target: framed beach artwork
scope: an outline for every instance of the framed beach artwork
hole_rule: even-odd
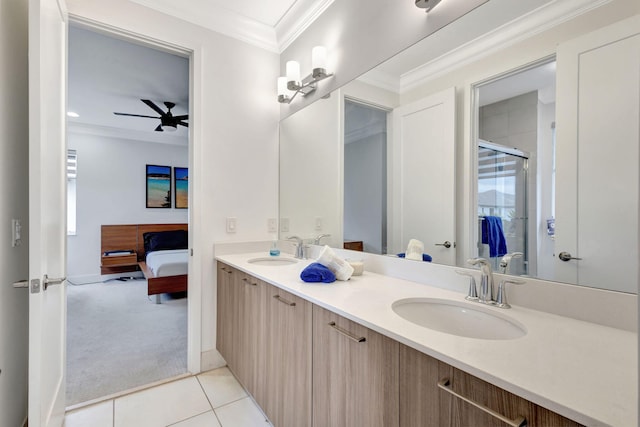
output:
[[[171,189],[171,166],[146,165],[146,208],[171,208],[172,204]]]
[[[188,208],[188,168],[174,167],[174,183],[175,205],[175,209],[184,209]]]

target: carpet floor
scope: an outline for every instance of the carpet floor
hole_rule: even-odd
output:
[[[67,287],[67,383],[66,406],[87,401],[182,374],[187,372],[187,297],[177,298],[162,294],[162,304],[155,304],[155,295],[150,298],[146,295],[147,280],[131,280],[124,282],[113,280],[107,282]]]

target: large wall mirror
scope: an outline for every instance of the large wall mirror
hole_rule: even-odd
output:
[[[582,34],[601,30],[597,27],[565,30],[556,28],[557,40],[542,42],[537,52],[515,58],[518,45],[459,66],[440,78],[417,79],[425,69],[415,63],[428,38],[348,84],[280,122],[280,238],[296,235],[309,241],[337,247],[360,248],[366,252],[394,255],[405,251],[410,238],[422,241],[433,262],[466,267],[468,257],[482,256],[493,261],[495,271],[632,293],[638,292],[638,189],[639,58],[630,61],[625,49],[636,49],[640,41],[638,34],[623,43],[602,42],[594,48],[593,41],[580,42]],[[498,228],[504,241],[491,236]]]

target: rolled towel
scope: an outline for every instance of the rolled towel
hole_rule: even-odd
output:
[[[335,281],[336,277],[330,269],[319,263],[313,263],[309,265],[301,272],[300,277],[304,282],[316,282],[331,283]]]
[[[334,251],[326,244],[317,258],[317,262],[329,268],[335,275],[338,280],[344,281],[349,280],[355,270],[348,262],[336,255]]]
[[[430,262],[432,261],[432,257],[429,255],[425,253],[423,253],[422,256],[422,261],[426,262]],[[405,258],[405,253],[398,253],[397,256],[401,258]]]

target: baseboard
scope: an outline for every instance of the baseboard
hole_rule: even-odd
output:
[[[109,280],[116,279],[120,277],[128,277],[143,278],[142,272],[137,271],[133,272],[119,273],[114,274],[100,275],[99,274],[83,275],[67,276],[67,282],[72,285],[84,285],[86,284],[103,282]]]
[[[214,369],[226,366],[227,364],[224,359],[217,350],[213,349],[214,350],[205,351],[201,353],[201,372],[205,372]]]

